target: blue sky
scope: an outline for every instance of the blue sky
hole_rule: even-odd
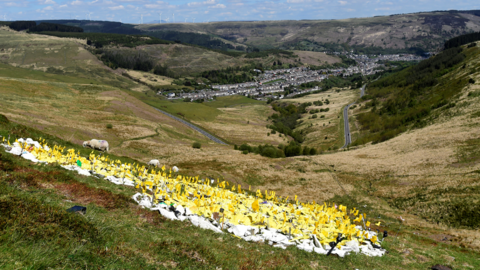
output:
[[[120,21],[127,23],[140,23],[143,15],[143,22],[149,22],[160,19],[160,12],[162,20],[181,22],[229,21],[236,20],[290,20],[313,19],[338,19],[417,12],[421,11],[448,10],[452,9],[463,10],[480,9],[480,0],[474,0],[369,0],[268,0],[189,0],[166,1],[144,0],[0,0],[0,20],[80,19]]]

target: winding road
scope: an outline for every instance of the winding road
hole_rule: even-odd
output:
[[[348,113],[349,107],[356,103],[356,101],[354,102],[349,104],[345,107],[343,112],[344,120],[344,126],[345,144],[340,148],[342,149],[348,146],[351,142],[351,136],[349,126]],[[365,84],[360,88],[360,91],[361,89],[360,98],[364,96],[365,92],[366,84]]]
[[[164,111],[154,107],[152,107],[156,110],[164,114],[169,117],[173,118],[173,119],[178,121],[199,132],[204,135],[211,140],[219,144],[228,145],[222,141],[209,133],[198,127],[182,119]]]

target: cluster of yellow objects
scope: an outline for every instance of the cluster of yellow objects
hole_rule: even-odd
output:
[[[92,152],[88,159],[81,156],[72,149],[65,151],[65,147],[54,146],[51,150],[44,144],[43,148],[38,148],[30,145],[20,143],[21,147],[35,156],[38,160],[63,165],[76,165],[86,170],[93,171],[106,177],[111,176],[125,180],[132,181],[135,185],[144,195],[149,197],[152,204],[164,203],[168,205],[181,205],[187,208],[194,214],[208,218],[215,216],[220,223],[227,221],[231,224],[274,228],[291,235],[296,239],[308,239],[315,235],[322,244],[327,244],[335,240],[340,232],[348,240],[356,240],[361,243],[368,237],[374,243],[378,243],[376,235],[370,238],[365,230],[357,229],[355,223],[362,225],[364,229],[370,226],[370,222],[365,222],[366,215],[360,213],[356,208],[348,211],[346,206],[341,206],[313,203],[300,203],[295,195],[293,199],[277,197],[274,191],[254,192],[243,190],[240,185],[231,185],[227,182],[223,181],[200,180],[198,176],[192,177],[178,175],[170,170],[166,171],[165,166],[160,169],[151,169],[135,164],[124,164],[117,160],[110,160],[107,156],[97,157]]]

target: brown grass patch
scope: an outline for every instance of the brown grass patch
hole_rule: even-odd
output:
[[[127,207],[129,204],[133,203],[131,199],[123,195],[115,194],[105,190],[91,187],[83,183],[77,183],[67,184],[61,183],[63,184],[56,184],[55,187],[59,192],[69,198],[73,201],[85,204],[93,203],[100,206],[110,210]]]

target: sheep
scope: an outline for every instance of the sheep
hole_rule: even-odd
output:
[[[90,147],[90,148],[108,152],[109,150],[109,145],[107,141],[103,140],[92,139],[92,140],[83,142],[83,147]]]
[[[160,161],[156,159],[151,160],[148,164],[149,166],[160,167]]]

